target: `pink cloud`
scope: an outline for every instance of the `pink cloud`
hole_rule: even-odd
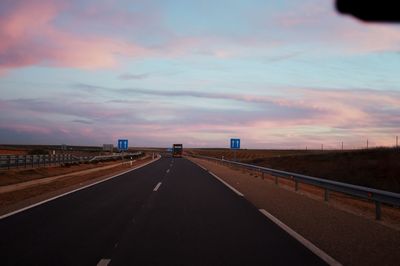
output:
[[[267,20],[262,20],[261,25],[267,28],[271,25],[283,32],[283,36],[288,38],[287,41],[298,43],[315,44],[319,44],[320,49],[326,49],[337,50],[341,52],[348,52],[352,54],[373,52],[378,51],[391,51],[400,49],[400,28],[396,25],[387,24],[367,23],[358,20],[349,16],[343,16],[336,11],[332,3],[322,3],[318,0],[305,0],[294,4],[289,11],[280,12]]]
[[[62,11],[65,5],[59,2],[50,0],[35,0],[31,1],[21,1],[14,3],[5,16],[0,17],[0,72],[10,68],[27,66],[35,64],[39,64],[93,69],[107,67],[113,67],[118,64],[117,57],[122,55],[132,57],[145,55],[148,50],[138,45],[113,38],[97,36],[83,36],[62,30],[58,28],[53,24],[54,20]]]
[[[381,51],[389,51],[400,50],[400,28],[392,26],[384,25],[379,25],[355,23],[355,25],[348,27],[344,27],[336,30],[336,33],[334,33],[336,40],[341,41],[347,48],[349,50],[353,52],[360,52],[358,53]]]

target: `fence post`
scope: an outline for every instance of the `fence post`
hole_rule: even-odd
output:
[[[377,201],[375,201],[376,215],[376,220],[381,220],[381,203]]]

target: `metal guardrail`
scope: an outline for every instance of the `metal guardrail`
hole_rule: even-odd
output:
[[[114,155],[110,155],[96,156],[88,160],[89,162],[105,160],[112,159],[116,159],[120,158],[122,159],[132,157],[137,157],[143,154],[143,152],[134,152],[136,153],[120,154]]]
[[[26,168],[30,167],[32,168],[37,167],[41,167],[53,165],[58,165],[66,163],[70,163],[74,162],[74,157],[70,154],[65,154],[49,155],[0,155],[0,169],[22,168]]]
[[[323,188],[325,190],[324,197],[325,201],[329,201],[329,192],[332,191],[343,193],[352,196],[369,200],[375,202],[375,215],[377,220],[381,220],[381,203],[392,205],[398,207],[400,206],[400,194],[371,188],[344,183],[320,178],[313,177],[296,173],[283,171],[254,165],[232,161],[199,155],[190,155],[193,157],[203,158],[241,167],[255,171],[260,172],[264,178],[264,172],[275,177],[275,183],[278,184],[278,178],[285,178],[294,181],[296,191],[299,189],[298,184],[303,183],[312,185]]]
[[[58,165],[72,163],[81,163],[99,161],[107,160],[112,159],[121,159],[133,157],[137,157],[143,154],[142,152],[138,152],[134,153],[120,154],[115,155],[97,156],[74,156],[70,154],[44,155],[0,155],[0,169],[27,168],[42,167]]]

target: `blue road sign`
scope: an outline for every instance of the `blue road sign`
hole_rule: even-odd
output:
[[[124,151],[128,150],[128,140],[126,139],[119,139],[118,142],[118,150],[120,151]]]
[[[233,149],[240,149],[240,139],[236,139],[232,138],[230,141],[230,148]]]

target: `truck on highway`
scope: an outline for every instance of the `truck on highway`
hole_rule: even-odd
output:
[[[181,144],[173,144],[172,151],[172,156],[175,157],[182,157],[183,149],[183,145]]]

